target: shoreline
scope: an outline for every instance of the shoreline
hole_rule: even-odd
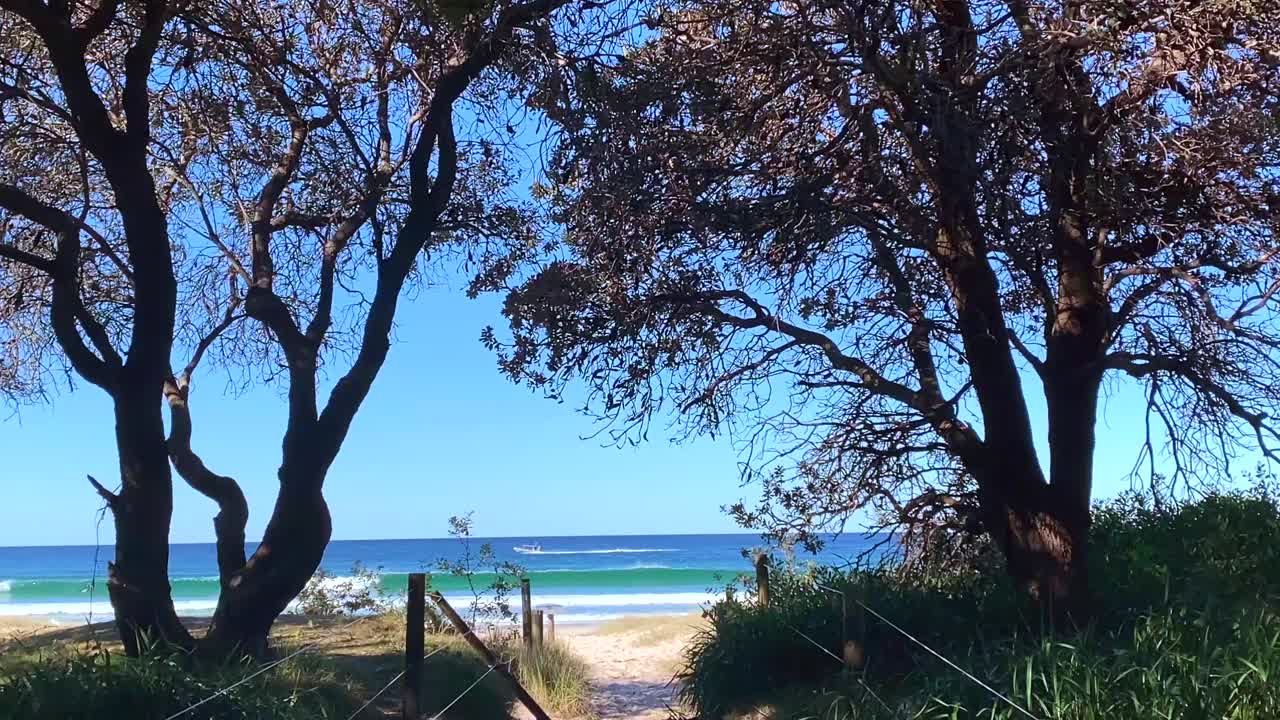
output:
[[[539,593],[538,577],[533,575],[533,608],[556,616],[557,622],[565,625],[603,623],[625,617],[640,616],[667,617],[694,613],[723,598],[723,591],[693,591],[686,588],[638,587],[630,592],[617,592],[615,588],[589,589],[565,592],[555,588]],[[13,620],[26,619],[39,624],[70,626],[113,617],[110,602],[103,590],[92,599],[39,599],[21,596],[15,601],[11,594],[0,592],[0,624]],[[195,618],[213,615],[218,599],[216,593],[201,598],[177,597],[173,602],[179,616]],[[403,593],[383,589],[377,608],[372,608],[368,614],[404,607]],[[469,594],[445,591],[445,596],[456,608],[469,608],[475,597]],[[507,596],[507,602],[514,611],[519,612],[520,598],[518,592]],[[306,614],[295,602],[284,614],[302,616]],[[338,589],[338,595],[361,589]],[[492,599],[492,593],[483,593],[482,598]]]

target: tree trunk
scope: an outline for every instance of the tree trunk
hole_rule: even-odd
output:
[[[237,652],[258,657],[266,655],[268,635],[276,619],[303,588],[318,568],[331,535],[331,518],[318,481],[301,483],[288,479],[288,467],[281,470],[282,486],[262,541],[241,570],[233,574],[222,590],[205,642],[205,649],[222,656]]]
[[[172,483],[159,406],[153,393],[132,393],[122,389],[115,398],[116,435],[120,461],[122,490],[114,495],[98,486],[113,512],[116,538],[114,562],[108,565],[108,590],[122,642],[129,656],[138,656],[149,643],[162,642],[189,647],[192,639],[176,616],[168,574],[169,536],[172,509]]]
[[[1005,556],[1007,571],[1018,587],[1036,601],[1048,619],[1058,628],[1067,629],[1087,620],[1089,613],[1087,562],[1089,515],[1087,503],[1082,509],[1072,494],[1063,492],[1052,486],[1041,486],[1037,491],[990,504],[984,501],[984,520]]]
[[[245,532],[249,511],[246,498],[235,479],[217,474],[208,469],[192,448],[192,420],[188,404],[189,386],[189,373],[179,378],[168,378],[164,385],[164,393],[170,409],[171,429],[166,445],[168,454],[176,471],[191,487],[217,503],[219,511],[214,518],[217,562],[221,587],[226,588],[234,574],[245,566]]]

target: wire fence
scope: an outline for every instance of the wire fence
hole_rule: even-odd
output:
[[[265,674],[304,653],[319,647],[318,640],[304,644],[283,657],[264,664],[242,678],[179,711],[168,716],[164,720],[178,720],[208,703]],[[486,671],[435,715],[431,716],[429,720],[437,720],[446,712],[452,708],[474,689],[501,664],[511,665],[512,659],[507,658],[489,665]],[[345,720],[355,720],[406,675],[408,669],[400,671],[350,715]],[[422,656],[424,662],[440,652],[449,649],[450,645],[442,644]],[[368,618],[363,616],[343,625],[338,630],[346,630]],[[474,634],[475,630],[471,628],[464,633],[459,633],[455,636],[462,639]]]
[[[787,624],[787,627],[804,639],[831,657],[842,666],[846,666],[845,659],[832,652],[826,647],[813,639],[809,636],[793,626]],[[891,715],[898,714],[860,677],[856,677],[857,682],[876,700],[878,704],[882,707]]]
[[[458,696],[432,717],[432,720],[437,720],[446,712],[460,701],[486,678],[490,674],[496,669],[497,663],[490,665],[486,671],[479,677]]]
[[[407,670],[403,670],[398,673],[356,710],[345,720],[354,720],[397,682],[405,676]],[[474,683],[465,690],[438,713],[434,716],[432,720],[439,717],[463,698],[468,693],[478,685],[480,681],[494,670],[495,665],[490,665],[487,671]],[[450,647],[444,644],[425,654],[422,658],[424,662],[439,653]],[[471,634],[475,630],[469,630],[464,634],[460,634],[459,637],[464,637]]]
[[[269,662],[236,682],[221,689],[199,701],[165,718],[165,720],[176,720],[213,700],[285,663],[303,653],[316,647],[318,643],[314,641],[302,645],[291,653],[282,658]],[[350,628],[367,618],[359,617],[338,629],[345,630]]]
[[[851,598],[854,603],[889,627],[920,647],[989,693],[1031,720],[1041,719],[1013,700],[956,663],[857,598]],[[816,587],[823,591],[838,595],[841,599],[842,623],[847,621],[847,607],[848,595],[843,591],[820,584]],[[791,630],[832,657],[844,666],[845,660],[795,627],[788,625]],[[893,710],[860,678],[857,680],[888,711],[893,715]]]

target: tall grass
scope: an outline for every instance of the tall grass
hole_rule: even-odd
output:
[[[589,668],[586,662],[566,646],[558,642],[547,642],[540,649],[528,650],[520,643],[514,643],[506,648],[507,652],[514,654],[514,667],[521,683],[541,706],[553,716],[571,718],[591,717],[591,689],[589,683]]]
[[[199,663],[181,652],[157,653],[135,660],[100,648],[85,650],[63,645],[49,645],[5,654],[0,660],[0,720],[162,720],[234,684],[260,669],[254,663]],[[403,621],[394,632],[401,644],[398,651],[371,657],[322,655],[311,652],[301,654],[216,697],[183,716],[184,720],[345,720],[396,674],[402,649]],[[443,717],[451,719],[504,720],[509,717],[515,696],[509,684],[489,667],[460,637],[434,634],[428,638],[428,651],[436,651],[425,663],[420,707],[427,716],[434,716],[462,695]],[[371,618],[365,641],[382,645],[395,619]],[[398,703],[399,687],[395,686],[378,702],[357,715],[366,720],[384,717],[382,708]],[[472,689],[471,684],[484,675],[484,679]]]
[[[101,650],[85,651],[58,650],[27,658],[0,675],[0,718],[35,720],[159,720],[199,702],[248,675],[252,668],[239,664],[217,665],[191,670],[186,658],[179,654],[159,654],[133,660]],[[318,718],[346,717],[360,705],[363,688],[322,661],[302,655],[288,661],[270,671],[211,700],[183,717],[193,720],[295,720]]]
[[[689,646],[680,687],[681,699],[703,719],[753,712],[767,717],[848,720],[864,718],[993,719],[1027,718],[1014,704],[1043,720],[1168,718],[1250,720],[1280,717],[1280,510],[1272,495],[1259,489],[1248,493],[1214,495],[1194,503],[1158,508],[1148,499],[1132,495],[1097,509],[1091,559],[1096,615],[1092,626],[1075,633],[1047,632],[1037,613],[999,577],[970,574],[910,583],[883,571],[822,569],[774,576],[771,608],[759,608],[749,601],[722,601],[708,610],[708,625]],[[877,619],[858,610],[854,598],[872,607],[1009,698],[1007,703],[953,670]],[[865,661],[849,670],[829,654],[841,655],[846,639],[855,642]],[[842,610],[839,598],[817,586],[843,590],[850,599]]]

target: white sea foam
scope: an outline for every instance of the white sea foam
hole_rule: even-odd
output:
[[[587,613],[563,615],[556,615],[556,621],[558,625],[566,625],[600,623],[629,616],[624,613],[606,613]],[[646,616],[663,616],[678,617],[687,614],[683,612],[660,612],[644,614]]]
[[[680,552],[680,549],[658,548],[623,548],[576,550],[539,550],[531,549],[516,545],[513,550],[518,553],[532,555],[569,555],[592,554],[615,554],[640,553]]]
[[[695,606],[714,601],[723,596],[719,593],[693,592],[679,592],[667,593],[644,593],[558,594],[534,594],[534,606],[553,605],[571,609],[575,607],[621,607],[674,605]]]
[[[36,616],[57,615],[86,616],[92,610],[96,615],[111,616],[111,606],[105,595],[102,599],[93,603],[76,601],[37,603],[0,603],[0,616]],[[175,602],[175,608],[180,614],[195,615],[210,615],[216,606],[216,599],[211,598],[206,600],[184,600]]]
[[[319,585],[326,590],[352,589],[350,590],[361,589],[377,590],[377,586],[380,581],[378,576],[370,576],[366,577],[356,576],[329,576],[318,582]]]
[[[0,593],[7,593],[11,592],[12,588],[12,580],[4,580],[0,582]]]
[[[554,607],[558,618],[571,622],[596,622],[628,614],[671,614],[678,608],[691,611],[702,605],[718,600],[723,594],[703,592],[643,592],[639,593],[554,593],[533,595],[535,607]],[[110,616],[111,607],[105,593],[91,604],[85,600],[16,603],[0,602],[0,616],[57,616],[82,618],[92,611],[95,615]],[[216,607],[217,597],[176,600],[175,607],[179,614],[198,616],[211,614]],[[454,593],[445,595],[452,605],[459,608],[465,607],[473,601],[473,596]],[[508,598],[514,608],[519,608],[519,597]],[[392,605],[403,604],[403,598],[392,598]],[[355,578],[332,578],[334,584]],[[296,602],[291,604],[289,611],[296,611]]]

